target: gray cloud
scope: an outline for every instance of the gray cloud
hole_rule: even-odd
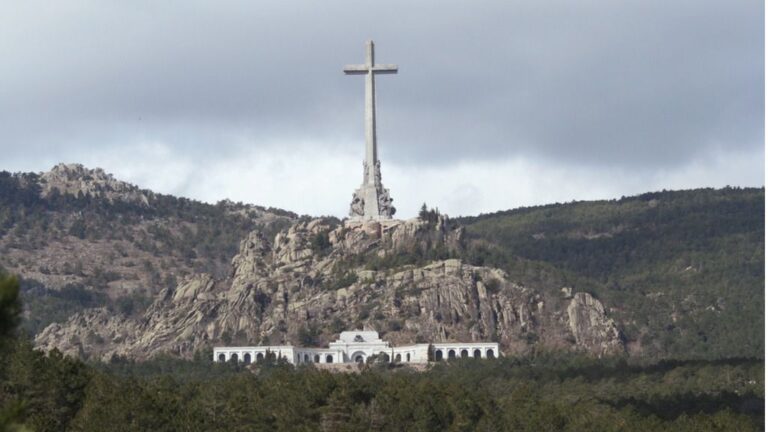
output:
[[[248,148],[268,148],[308,140],[335,152],[362,151],[362,78],[343,76],[342,65],[363,61],[363,40],[376,40],[378,61],[400,64],[401,74],[377,80],[381,157],[398,165],[429,167],[521,157],[566,166],[618,169],[642,172],[686,166],[703,157],[730,151],[762,153],[764,129],[763,3],[710,1],[462,2],[454,1],[369,3],[352,1],[234,2],[134,2],[0,3],[0,146],[7,160],[23,168],[94,151],[124,150],[144,141],[160,141],[183,156],[211,161],[235,156]]]

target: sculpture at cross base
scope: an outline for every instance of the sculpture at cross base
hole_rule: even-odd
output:
[[[381,180],[380,162],[377,155],[375,103],[375,82],[374,78],[376,74],[396,74],[398,69],[396,65],[384,64],[375,64],[374,57],[374,44],[369,39],[366,43],[366,63],[361,65],[349,65],[344,68],[344,72],[349,75],[365,75],[365,123],[366,157],[364,161],[364,176],[362,185],[354,192],[349,214],[353,220],[366,220],[389,219],[395,214],[395,208],[392,204],[393,199],[389,196],[389,190],[383,187]]]

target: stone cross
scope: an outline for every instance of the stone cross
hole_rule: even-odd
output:
[[[374,42],[370,39],[366,44],[366,59],[365,64],[357,65],[347,65],[344,69],[345,74],[352,75],[365,75],[365,128],[366,156],[364,164],[364,178],[362,187],[355,193],[349,215],[358,219],[371,219],[390,218],[394,213],[388,191],[382,187],[377,152],[375,106],[375,82],[374,78],[376,74],[395,74],[398,70],[397,65],[389,64],[375,64],[374,57]]]
[[[377,154],[376,131],[375,106],[375,80],[374,78],[376,74],[396,74],[398,70],[397,65],[389,64],[375,64],[374,59],[374,44],[372,40],[366,41],[366,60],[365,64],[357,65],[347,65],[344,69],[345,74],[350,75],[366,75],[365,88],[365,128],[366,150],[366,162],[369,168],[368,178],[363,180],[367,183],[374,183],[372,166],[373,168],[378,160]]]

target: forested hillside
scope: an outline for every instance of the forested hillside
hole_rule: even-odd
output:
[[[192,200],[154,193],[114,179],[100,170],[89,170],[77,165],[59,165],[46,174],[0,172],[0,267],[20,277],[25,301],[23,329],[32,336],[52,322],[64,321],[75,312],[91,307],[107,306],[120,313],[138,314],[149,304],[161,289],[175,285],[185,276],[202,271],[224,277],[229,271],[229,262],[236,252],[241,239],[254,229],[276,232],[298,216],[290,212],[225,201],[213,205]]]
[[[641,351],[646,357],[719,358],[741,356],[762,357],[764,350],[764,189],[725,188],[651,193],[611,201],[577,202],[519,209],[459,219],[474,242],[466,257],[471,263],[502,267],[516,277],[529,280],[558,275],[561,281],[575,288],[589,291],[607,305],[610,315],[617,319],[630,351]]]
[[[239,364],[210,363],[210,352],[201,353],[193,361],[164,356],[140,364],[122,359],[90,365],[53,351],[47,355],[33,350],[29,342],[16,336],[14,330],[19,310],[17,281],[0,275],[0,430],[72,431],[228,431],[235,430],[264,431],[396,431],[473,430],[654,431],[763,430],[764,370],[762,361],[741,359],[723,361],[665,362],[640,367],[617,358],[597,359],[563,353],[490,360],[459,359],[419,372],[384,364],[361,365],[360,373],[335,374],[308,366],[297,368],[284,364],[263,363],[246,368]]]

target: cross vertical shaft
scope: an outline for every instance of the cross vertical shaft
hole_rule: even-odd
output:
[[[369,71],[366,75],[365,90],[365,128],[366,150],[366,163],[369,168],[367,171],[367,176],[363,181],[368,184],[375,184],[374,168],[378,160],[377,153],[376,131],[375,98],[375,73],[373,72],[374,62],[374,46],[373,41],[368,40],[366,44],[366,65]]]

